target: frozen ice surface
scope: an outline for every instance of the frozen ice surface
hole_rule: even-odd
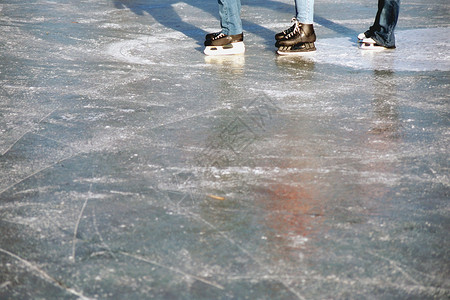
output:
[[[403,2],[397,32],[397,49],[378,52],[362,51],[356,47],[356,36],[372,24],[377,1],[316,1],[317,52],[303,57],[276,57],[273,34],[288,27],[294,10],[292,1],[242,1],[247,54],[233,57],[206,57],[202,54],[204,34],[218,29],[217,4],[213,1],[100,0],[96,1],[3,1],[0,6],[0,299],[428,299],[450,298],[449,227],[449,36],[448,0]]]

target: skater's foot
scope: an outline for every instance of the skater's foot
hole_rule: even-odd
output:
[[[313,43],[301,43],[291,46],[280,46],[277,51],[277,54],[282,55],[300,55],[313,52],[316,51],[315,44]]]
[[[359,34],[357,37],[359,45],[358,44],[359,48],[367,50],[375,50],[392,49],[396,49],[395,45],[391,47],[387,47],[378,42],[374,39],[375,35],[372,31],[368,30],[368,31]]]
[[[211,56],[227,55],[242,54],[245,52],[245,46],[243,42],[243,33],[235,35],[226,35],[222,33],[219,33],[215,35],[211,34],[210,39],[205,41],[204,45],[206,46],[204,52],[206,55]]]
[[[364,50],[378,50],[395,49],[395,46],[391,47],[387,47],[379,44],[372,38],[365,38],[364,40],[363,38],[359,44],[359,48],[363,49]]]
[[[316,40],[316,36],[314,31],[313,24],[304,24],[297,22],[295,22],[291,31],[283,37],[281,39],[282,33],[278,36],[279,40],[277,41],[275,45],[277,48],[282,47],[293,46],[302,43],[314,43]]]
[[[360,41],[359,47],[362,49],[367,50],[378,50],[389,49],[377,43],[374,39],[370,38],[362,38]],[[359,35],[358,38],[360,37]]]
[[[243,33],[242,33],[235,35],[227,35],[221,32],[219,33],[213,33],[206,36],[207,40],[206,38],[204,45],[207,46],[222,46],[227,45],[231,43],[242,42],[243,40]]]

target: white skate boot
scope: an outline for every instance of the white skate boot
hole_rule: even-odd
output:
[[[365,34],[366,33],[361,33],[357,36],[358,42],[358,43],[362,43],[362,40],[366,38],[367,38]]]

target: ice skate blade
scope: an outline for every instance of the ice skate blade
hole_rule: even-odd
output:
[[[232,43],[227,45],[221,46],[207,46],[204,51],[204,54],[208,56],[215,56],[230,55],[234,55],[241,54],[245,53],[245,46],[243,42],[235,42],[237,43]]]
[[[314,54],[316,51],[317,50],[303,51],[293,51],[277,50],[276,53],[281,56],[302,56],[306,55],[306,56]]]
[[[388,48],[386,48],[377,44],[376,43],[372,38],[367,38],[363,39],[360,39],[359,42],[358,47],[363,50],[384,50]]]
[[[291,46],[282,46],[278,47],[277,53],[278,55],[289,56],[299,56],[307,54],[315,53],[316,49],[315,44],[313,43],[301,43]]]
[[[362,50],[379,51],[386,50],[387,48],[372,43],[368,43],[362,42],[357,46]]]

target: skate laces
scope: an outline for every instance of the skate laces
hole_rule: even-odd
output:
[[[295,17],[290,21],[294,23],[290,28],[285,31],[284,30],[285,38],[288,39],[295,35],[295,34],[300,32],[300,29],[301,27],[299,22]]]
[[[227,36],[223,33],[221,32],[219,33],[217,33],[213,38],[212,36],[212,40],[216,40]]]

